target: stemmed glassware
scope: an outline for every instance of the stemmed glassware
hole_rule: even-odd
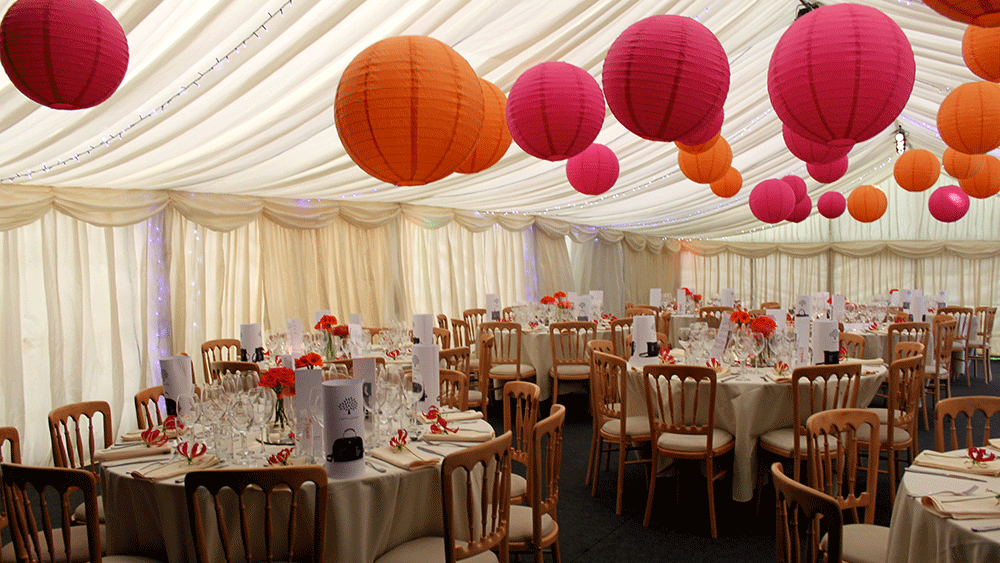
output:
[[[273,421],[276,400],[276,396],[271,388],[258,386],[253,388],[247,393],[252,409],[252,426],[259,427],[259,434],[258,438],[261,443],[261,450],[263,453],[263,446],[268,442],[268,429]]]
[[[248,395],[244,393],[237,393],[231,397],[226,419],[234,430],[240,435],[241,449],[239,455],[243,464],[248,464],[250,457],[250,452],[248,448],[247,437],[249,429],[254,421],[254,408]]]
[[[211,384],[203,388],[200,402],[202,417],[208,422],[211,429],[210,434],[213,438],[213,449],[220,460],[225,460],[227,451],[231,451],[231,433],[226,432],[227,428],[222,422],[225,418],[228,405],[223,387],[219,384]]]
[[[194,427],[199,421],[201,417],[201,405],[200,397],[193,393],[179,395],[176,399],[176,412],[179,423],[184,432],[189,432],[192,440],[197,441],[197,433]],[[178,434],[182,433],[179,430]]]
[[[402,378],[402,397],[406,399],[407,415],[412,428],[417,425],[416,414],[416,405],[424,395],[424,386],[418,381],[414,380],[412,376]]]

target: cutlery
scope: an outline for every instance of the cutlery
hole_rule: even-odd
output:
[[[972,527],[971,530],[975,532],[987,532],[1000,531],[1000,525],[996,525],[994,526]]]
[[[951,503],[978,500],[994,499],[996,497],[993,495],[986,495],[988,496],[965,497],[958,498],[952,499],[937,499],[938,502],[943,503]]]
[[[969,476],[951,473],[941,473],[933,471],[920,470],[914,469],[907,467],[908,472],[924,474],[930,475],[950,477],[954,478],[970,480],[980,482],[987,483],[987,480]]]
[[[122,462],[118,463],[106,464],[102,463],[102,467],[107,468],[114,468],[145,463],[150,463],[151,459],[153,459],[169,455],[172,457],[172,454],[168,454],[160,454],[157,456],[147,456],[135,458],[129,461]]]
[[[428,448],[426,448],[422,446],[417,446],[417,449],[435,456],[441,458],[442,454]]]
[[[144,445],[146,444],[141,441],[137,441],[133,442],[126,442],[122,443],[114,444],[108,448],[108,450],[128,448]]]
[[[380,473],[385,473],[388,471],[385,469],[377,466],[372,463],[371,462],[366,460],[365,463],[367,466]]]

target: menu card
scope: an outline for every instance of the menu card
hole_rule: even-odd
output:
[[[795,316],[795,323],[797,359],[796,361],[797,365],[806,365],[811,363],[810,342],[811,317],[807,316]]]
[[[603,302],[604,294],[603,290],[591,290],[589,293],[592,298],[593,307],[595,320],[600,318],[601,314],[603,310]]]
[[[578,321],[587,321],[591,320],[593,314],[592,307],[592,296],[588,294],[580,295],[574,303],[575,315]]]
[[[314,321],[313,325],[318,324],[323,316],[332,315],[332,310],[316,310],[314,313]]]
[[[433,333],[433,329],[435,321],[434,315],[427,313],[413,314],[413,340],[414,344],[430,344],[434,343]]]
[[[650,288],[649,293],[649,305],[654,306],[652,307],[660,308],[662,304],[662,288]]]
[[[364,454],[364,404],[362,394],[362,381],[355,379],[333,379],[322,383],[324,395],[324,439],[325,467],[329,476],[338,479],[360,476],[365,471]]]
[[[424,389],[424,396],[418,403],[418,409],[422,412],[426,412],[431,405],[440,406],[440,379],[439,348],[435,343],[414,345],[412,363],[414,381],[420,381]]]
[[[814,364],[839,364],[839,329],[837,321],[817,319],[813,321],[812,330],[812,352]]]
[[[251,323],[247,324],[241,324],[240,334],[241,348],[240,359],[243,361],[260,362],[264,360],[263,353],[263,348],[262,327],[260,323]]]
[[[287,319],[286,324],[287,339],[289,350],[293,353],[300,354],[304,354],[303,331],[303,324],[301,319]]]
[[[176,400],[181,395],[193,393],[192,362],[190,356],[170,356],[159,359],[167,416],[178,414]]]
[[[659,363],[659,351],[654,322],[656,317],[652,315],[640,315],[633,318],[632,330],[633,346],[633,352],[630,361],[633,365],[641,366],[650,364]]]
[[[495,321],[500,321],[501,317],[500,296],[497,294],[486,294],[486,312],[485,319]]]
[[[832,297],[832,320],[840,322],[844,321],[846,305],[846,296],[837,294]]]
[[[722,306],[730,307],[734,307],[735,303],[734,290],[730,288],[722,290],[720,294],[720,299]]]
[[[715,358],[721,361],[733,324],[729,316],[724,315],[717,330],[716,336],[713,348],[711,352],[711,357]]]
[[[676,310],[677,314],[686,314],[686,310],[687,300],[686,292],[684,288],[679,288],[676,292],[676,300],[677,308]]]

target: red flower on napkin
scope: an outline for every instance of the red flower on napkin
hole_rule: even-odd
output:
[[[393,360],[397,358],[401,355],[401,351],[397,349],[395,349],[386,352],[386,356],[391,359],[393,359]]]
[[[672,356],[670,354],[671,349],[668,347],[659,351],[659,359],[661,364],[673,365],[677,363],[676,359]]]
[[[332,315],[324,315],[316,324],[314,327],[317,330],[323,330],[328,332],[332,332],[336,326],[338,321],[336,317]]]
[[[267,458],[270,466],[287,466],[291,457],[292,452],[294,448],[285,448]]]
[[[775,364],[774,368],[777,375],[783,377],[788,376],[791,370],[789,365],[784,362],[780,361]]]
[[[316,353],[310,353],[295,359],[295,368],[306,368],[323,367],[324,363],[323,357]]]
[[[390,438],[389,443],[390,446],[395,448],[400,451],[404,449],[407,443],[408,434],[405,429],[398,429],[396,436]]]
[[[259,386],[273,388],[279,399],[295,396],[295,374],[293,369],[282,367],[268,369],[261,377],[259,382]]]
[[[149,428],[141,433],[141,438],[147,447],[160,447],[166,444],[169,439],[165,431],[158,428]]]
[[[207,446],[203,443],[183,442],[177,445],[176,452],[187,460],[190,465],[196,458],[197,458],[205,454],[207,450]]]
[[[457,433],[459,429],[454,429],[448,428],[448,424],[446,419],[438,415],[436,423],[435,423],[430,426],[430,432],[433,434],[445,434],[449,432],[453,433]]]
[[[713,358],[709,358],[706,362],[706,366],[714,369],[717,371],[721,368],[721,364],[717,358],[711,357]]]
[[[176,415],[169,415],[163,422],[163,430],[173,430],[177,431],[182,430],[185,428],[183,424]]]
[[[968,454],[974,466],[983,465],[996,459],[996,455],[986,450],[986,448],[977,448],[973,447],[968,449]]]
[[[617,317],[609,313],[606,313],[602,315],[603,320],[612,321],[617,320]]]
[[[541,303],[546,305],[553,304],[557,301],[556,300],[555,298],[551,296],[544,296],[540,301]]]
[[[428,420],[436,420],[440,416],[440,412],[439,407],[435,405],[431,405],[428,409],[426,413],[422,415]]]

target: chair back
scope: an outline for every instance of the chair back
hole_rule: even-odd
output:
[[[465,346],[470,347],[470,351],[474,347],[478,333],[473,334],[469,325],[466,321],[458,319],[451,319],[452,333],[452,338],[454,347],[461,347]]]
[[[599,352],[594,352],[592,357],[593,365],[593,374],[591,392],[594,396],[594,404],[597,408],[595,416],[599,415],[601,424],[610,419],[619,419],[625,425],[625,414],[627,407],[627,365],[625,360],[616,355]],[[620,435],[626,435],[624,427]]]
[[[922,343],[913,341],[905,341],[901,342],[897,342],[893,351],[893,361],[905,358],[920,356],[924,356],[925,352],[925,347]],[[922,359],[921,364],[922,366],[923,361]]]
[[[509,364],[521,366],[521,349],[522,329],[520,323],[490,321],[480,323],[479,328],[481,333],[488,334],[494,337],[494,346],[492,354],[492,365]]]
[[[864,358],[865,348],[865,339],[862,335],[839,331],[839,345],[840,349],[844,350],[847,358],[852,358],[859,359]]]
[[[492,400],[490,388],[490,374],[493,365],[492,360],[495,341],[493,335],[482,334],[480,338],[479,345],[478,371],[476,384],[481,394],[481,410],[485,419],[487,416],[489,402]]]
[[[445,457],[442,463],[441,477],[446,563],[468,558],[498,547],[500,561],[509,561],[508,543],[510,514],[511,433],[507,432],[502,435],[481,444],[460,450]],[[456,537],[467,538],[468,543],[457,544]]]
[[[778,563],[798,563],[802,561],[810,561],[816,563],[823,561],[838,562],[842,560],[843,515],[840,506],[834,498],[799,482],[785,475],[780,462],[776,462],[770,467],[775,488],[776,510],[776,546]],[[827,534],[826,559],[818,555],[819,530],[821,525],[825,526]],[[810,555],[808,559],[803,559],[803,553]],[[804,536],[806,545],[801,542]]]
[[[979,318],[978,327],[978,339],[988,348],[992,334],[997,307],[977,307],[974,314]]]
[[[933,365],[936,373],[940,374],[944,371],[950,373],[952,351],[958,324],[956,319],[949,315],[939,314],[934,316],[932,323],[933,335],[933,362],[929,365]]]
[[[514,315],[512,306],[507,306],[502,308],[501,313],[501,320],[509,322],[512,322]]]
[[[451,333],[449,330],[438,327],[432,327],[434,343],[438,345],[440,350],[450,348],[451,342]]]
[[[927,350],[930,339],[930,323],[924,322],[897,322],[889,325],[887,329],[887,342],[888,350],[893,351],[896,349],[896,345],[901,342],[920,342]]]
[[[559,322],[550,324],[550,336],[553,366],[555,370],[564,365],[589,365],[590,361],[587,346],[589,342],[596,340],[597,323],[593,322],[586,322],[576,321],[574,322]]]
[[[164,416],[159,407],[158,401],[164,394],[163,385],[146,388],[135,394],[134,399],[134,405],[139,429],[145,429],[162,425]]]
[[[306,550],[311,561],[323,562],[326,531],[328,477],[325,468],[315,465],[301,465],[188,472],[185,478],[185,494],[191,533],[195,544],[196,560],[200,563],[215,561],[272,561],[276,558],[288,561],[305,559]],[[209,534],[217,539],[221,554],[209,554]],[[312,526],[297,522],[311,512],[313,516]],[[304,487],[304,483],[312,483],[314,487]]]
[[[935,409],[935,449],[940,452],[962,449],[957,431],[959,414],[965,415],[964,444],[964,448],[985,447],[989,442],[991,434],[990,418],[1000,411],[1000,397],[992,396],[966,396],[944,399],[938,402]],[[976,443],[974,439],[974,435],[983,435],[982,442]],[[981,423],[983,430],[978,430]],[[948,421],[946,433],[946,420]]]
[[[470,374],[470,370],[471,354],[468,346],[463,346],[459,347],[439,350],[439,360],[444,368],[456,370],[466,374]]]
[[[468,324],[469,332],[469,337],[474,343],[477,339],[480,332],[480,324],[485,320],[486,309],[482,308],[474,308],[463,311],[463,321]]]
[[[653,364],[643,367],[646,408],[655,444],[661,433],[706,436],[706,451],[713,451],[714,411],[717,388],[716,373],[714,369],[702,366]]]
[[[96,450],[109,447],[113,442],[110,405],[104,401],[89,401],[69,404],[52,410],[48,415],[49,429],[55,467],[88,469],[97,476],[98,472],[93,456]],[[99,436],[94,419],[98,414],[102,420],[100,430],[103,436]]]
[[[15,427],[0,427],[0,462],[5,462],[19,464],[21,463],[21,458],[19,434]],[[3,489],[4,488],[0,487],[0,530],[6,528],[8,522]],[[8,455],[4,455],[5,443],[7,445]]]
[[[444,314],[439,314],[435,316],[439,328],[448,329],[449,327],[448,316]]]
[[[669,309],[665,311],[662,311],[659,315],[659,322],[658,331],[669,336],[670,330],[672,313]]]
[[[707,322],[711,328],[718,328],[724,318],[729,316],[735,310],[731,307],[725,306],[709,306],[705,307],[701,307],[699,315],[701,320]]]
[[[779,309],[780,307],[780,303],[776,302],[763,302],[765,303],[761,303],[760,308],[766,310],[764,311],[771,309]]]
[[[887,422],[888,444],[895,444],[894,435],[896,429],[902,429],[911,432],[915,429],[916,418],[921,399],[924,379],[923,364],[923,358],[920,354],[906,358],[894,360],[890,365],[887,383],[888,389]]]
[[[219,374],[213,370],[213,363],[223,361],[241,361],[240,350],[241,344],[239,339],[217,339],[204,342],[201,347],[203,363],[203,372],[204,382],[208,384],[213,382],[218,378]],[[198,384],[193,373],[192,372],[193,383]]]
[[[610,322],[612,337],[613,353],[619,357],[628,358],[631,354],[626,343],[626,338],[631,336],[632,328],[632,317],[623,317],[625,318],[616,319]]]
[[[957,325],[955,336],[955,340],[963,341],[963,345],[975,336],[971,331],[972,325],[971,320],[975,315],[975,311],[972,307],[952,306],[941,307],[937,311],[937,315],[949,315],[955,318]]]
[[[857,522],[859,509],[864,510],[864,523],[873,524],[877,489],[880,441],[879,436],[880,420],[876,413],[863,409],[850,408],[823,411],[810,416],[806,423],[808,431],[808,460],[810,486],[836,499],[842,510],[851,510]],[[862,472],[865,480],[861,481]]]
[[[503,408],[504,432],[512,432],[512,459],[528,466],[531,440],[530,433],[538,419],[540,389],[538,385],[525,381],[510,381],[505,384],[503,390]]]
[[[814,414],[821,411],[841,408],[856,408],[860,380],[861,364],[842,364],[807,366],[797,368],[792,372],[793,442],[793,459],[797,460],[802,457],[801,444],[801,437],[807,435],[805,424],[808,418]],[[797,461],[794,465],[794,478],[799,479],[800,465]]]
[[[456,408],[462,411],[468,410],[469,392],[469,378],[468,373],[452,369],[443,368],[439,370],[440,401],[440,405]]]

